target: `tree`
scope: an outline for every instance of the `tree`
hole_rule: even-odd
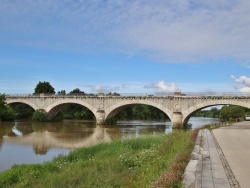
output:
[[[213,116],[213,118],[218,118],[220,113],[220,109],[216,108],[218,107],[213,107],[209,110],[212,112]]]
[[[94,115],[93,114],[90,110],[85,107],[78,104],[70,104],[66,106],[62,109],[63,117],[63,118],[68,119],[86,119],[91,120],[89,119],[94,119]]]
[[[140,104],[134,106],[130,106],[122,110],[115,116],[116,120],[136,119],[138,120],[161,119],[168,119],[167,115],[160,110],[152,106],[142,104],[138,105]]]
[[[47,113],[43,110],[37,110],[33,113],[32,118],[33,121],[41,122],[46,121]]]
[[[33,112],[34,112],[33,108],[32,108],[29,106],[25,104],[19,104],[13,107],[13,108],[16,113],[16,118],[28,118],[32,117]]]
[[[195,113],[194,116],[199,117],[206,117],[215,118],[219,118],[220,113],[220,109],[217,108],[217,107],[213,107],[209,110],[201,110]]]
[[[0,94],[0,119],[1,119],[6,109],[6,107],[5,104],[6,106],[5,99],[6,101],[5,96],[4,94]]]
[[[55,92],[54,88],[51,86],[49,82],[40,82],[40,80],[35,89],[35,94],[46,93],[50,94],[54,94]]]
[[[85,92],[80,90],[81,89],[77,88],[73,90],[68,94],[78,94],[85,95]]]
[[[243,118],[244,114],[245,116],[245,111],[243,107],[238,106],[234,106],[231,105],[227,106],[223,106],[220,113],[220,119],[223,121],[229,121],[231,119]]]
[[[60,95],[66,95],[66,91],[65,90],[61,90],[60,92],[59,90],[57,94]]]
[[[14,120],[16,115],[15,111],[8,105],[7,105],[5,101],[6,99],[5,100],[5,96],[4,94],[0,94],[0,120],[8,121],[10,120]]]
[[[5,121],[9,121],[14,120],[16,116],[16,112],[8,105],[6,105],[6,108],[2,117],[3,120]]]
[[[110,92],[105,95],[110,96],[120,96],[120,94],[115,92],[114,93]]]

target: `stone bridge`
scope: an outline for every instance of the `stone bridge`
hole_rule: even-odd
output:
[[[184,94],[178,92],[171,95],[159,96],[148,95],[136,96],[119,96],[105,95],[101,94],[93,96],[81,95],[39,95],[41,96],[28,95],[22,96],[6,95],[6,102],[11,105],[22,103],[31,106],[35,110],[42,109],[48,113],[48,118],[51,118],[59,112],[65,105],[70,104],[78,104],[83,106],[89,109],[94,115],[96,119],[96,124],[101,125],[105,123],[105,120],[115,115],[124,108],[138,104],[143,104],[152,106],[157,108],[166,114],[172,122],[173,128],[181,128],[188,120],[192,114],[204,108],[216,105],[236,105],[248,108],[250,108],[250,95],[236,94],[238,95],[214,95],[194,94],[190,95]]]

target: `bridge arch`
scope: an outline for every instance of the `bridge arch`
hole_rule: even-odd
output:
[[[95,118],[97,118],[97,109],[93,107],[93,106],[86,102],[75,99],[67,99],[67,101],[63,100],[58,101],[53,103],[46,108],[45,110],[48,114],[49,119],[50,118],[57,114],[62,108],[69,104],[78,104],[87,108],[88,109],[94,114]]]
[[[134,105],[138,105],[142,104],[151,106],[156,108],[160,110],[166,114],[172,122],[172,111],[169,109],[165,107],[161,104],[152,101],[142,100],[128,100],[126,101],[120,102],[115,104],[111,106],[105,110],[105,119],[112,117],[122,110],[126,108]]]
[[[197,104],[187,109],[182,112],[183,118],[183,124],[185,124],[189,119],[193,113],[198,111],[204,108],[219,105],[233,105],[245,107],[250,109],[250,103],[240,101],[232,99],[228,100],[220,100],[208,101]]]
[[[17,103],[21,104],[25,104],[29,106],[34,109],[34,111],[38,110],[39,108],[33,103],[27,100],[23,99],[18,99],[14,100],[6,100],[6,103],[10,105],[13,104]]]

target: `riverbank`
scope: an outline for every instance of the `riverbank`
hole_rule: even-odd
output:
[[[72,151],[68,156],[60,156],[56,158],[51,162],[33,165],[21,165],[12,167],[10,170],[0,173],[0,187],[73,187],[147,187],[168,183],[172,183],[181,185],[181,177],[186,164],[189,160],[189,157],[195,143],[190,140],[192,132],[175,131],[167,135],[151,136],[143,136],[129,140],[116,140],[110,143],[104,143],[92,147],[79,149]],[[171,177],[169,174],[173,174],[174,171],[175,176]]]
[[[223,152],[219,148],[218,144],[208,129],[201,129],[199,132],[194,149],[191,156],[191,159],[186,168],[183,179],[183,183],[185,188],[203,188],[201,187],[217,188],[221,187],[230,188],[231,181],[230,183],[231,178],[229,179],[225,161],[222,157],[223,157]]]

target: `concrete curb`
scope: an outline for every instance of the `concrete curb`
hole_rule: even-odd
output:
[[[199,131],[195,146],[193,150],[191,155],[191,159],[186,168],[184,174],[183,180],[183,184],[185,188],[221,188],[219,187],[227,188],[231,187],[219,154],[216,146],[214,138],[212,136],[210,131],[206,129],[203,129]]]
[[[201,182],[201,178],[202,177],[195,177],[197,176],[196,172],[200,170],[201,170],[201,163],[202,153],[203,147],[202,149],[203,143],[203,132],[201,129],[198,134],[194,148],[191,155],[191,159],[186,168],[184,174],[183,180],[183,184],[185,188],[192,188],[197,187],[195,186]],[[200,178],[200,181],[197,180],[199,180]]]

